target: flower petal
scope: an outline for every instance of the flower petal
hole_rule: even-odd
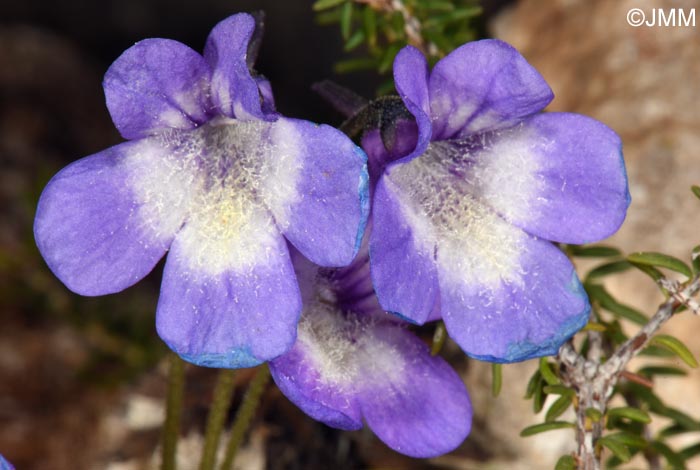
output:
[[[431,355],[428,347],[411,333],[395,326],[384,325],[376,328],[372,339],[382,351],[370,351],[362,356],[364,372],[360,380],[361,391],[358,396],[366,422],[382,441],[394,450],[413,457],[434,457],[452,451],[464,441],[471,429],[472,407],[465,386],[455,371],[440,357]]]
[[[216,108],[220,113],[229,117],[244,120],[263,118],[260,95],[256,81],[251,75],[247,62],[248,46],[256,25],[255,20],[251,15],[240,13],[232,16],[218,23],[212,30],[207,40],[204,52],[204,57],[212,71],[211,87],[212,99]]]
[[[179,42],[166,39],[145,39],[126,50],[109,68],[104,79],[104,88],[108,109],[116,126],[124,138],[133,139],[145,136],[165,128],[189,129],[194,128],[208,120],[207,111],[211,107],[208,98],[210,70],[207,64],[199,54]]]
[[[360,406],[351,394],[328,378],[313,360],[314,355],[313,346],[305,346],[298,340],[294,347],[287,353],[269,363],[270,371],[274,381],[284,395],[309,416],[332,427],[345,430],[358,430],[363,427]]]
[[[428,64],[422,53],[413,46],[407,46],[400,50],[395,59],[393,66],[394,78],[397,90],[409,111],[415,116],[418,127],[418,140],[414,149],[403,158],[405,162],[423,153],[431,139],[432,129],[429,93],[428,88]]]
[[[538,72],[511,46],[499,40],[482,40],[466,44],[455,50],[435,65],[429,80],[431,114],[433,122],[433,140],[441,140],[466,137],[480,132],[509,127],[526,117],[543,109],[553,98],[552,91]]]
[[[404,157],[410,154],[416,149],[419,130],[415,120],[413,119],[399,119],[393,123],[394,138],[390,149],[387,149],[383,140],[380,129],[370,129],[364,132],[362,136],[361,143],[362,148],[367,154],[370,183],[371,188],[373,189],[387,165]]]
[[[376,293],[381,305],[387,310],[398,314],[404,318],[416,323],[421,324],[428,320],[439,295],[438,278],[434,259],[435,245],[420,238],[416,228],[417,224],[423,226],[414,212],[402,205],[401,195],[388,176],[380,178],[375,191],[372,216],[372,230],[370,234],[370,247],[371,273]]]
[[[502,248],[510,251],[512,265],[496,276],[489,257],[492,253],[476,251],[470,253],[471,257],[460,266],[454,260],[460,245],[442,246],[439,255],[439,263],[441,298],[441,313],[449,334],[468,355],[483,360],[497,362],[513,362],[557,353],[560,345],[586,324],[590,309],[587,297],[570,262],[560,250],[548,242],[521,234],[515,241],[515,246]],[[511,231],[519,231],[511,226]]]
[[[439,299],[430,313],[421,299],[407,296],[396,311],[405,317],[421,322],[434,317],[438,308],[452,336],[468,354],[494,361],[515,361],[538,355],[551,354],[559,344],[585,323],[589,308],[586,297],[567,258],[548,242],[535,238],[506,221],[475,194],[469,180],[469,167],[460,164],[461,153],[455,154],[442,142],[433,142],[421,157],[389,168],[378,185],[374,210],[376,215],[386,203],[382,201],[382,191],[388,190],[396,202],[416,252],[424,253],[425,264],[436,261],[439,281]],[[418,270],[408,261],[397,256],[392,263],[383,263],[389,275],[409,277]],[[371,244],[375,286],[380,301],[386,309],[392,294],[383,288],[375,266],[381,266]],[[387,248],[399,246],[404,254],[412,251],[393,241]],[[381,218],[373,218],[376,231]],[[420,284],[411,287],[420,292]]]
[[[260,95],[262,101],[261,106],[262,111],[266,114],[272,114],[276,113],[276,107],[273,93],[270,82],[265,78],[259,76],[254,78],[255,79]]]
[[[494,133],[487,138],[488,143],[469,158],[469,177],[479,197],[512,223],[537,236],[559,242],[582,244],[603,239],[615,232],[623,222],[630,200],[620,138],[610,129],[598,121],[581,115],[562,113],[547,113],[534,116],[517,127]]]
[[[443,359],[431,356],[427,346],[412,334],[396,324],[385,323],[379,319],[334,311],[324,303],[305,305],[305,311],[299,326],[298,341],[290,352],[270,363],[273,378],[285,395],[310,416],[329,425],[343,429],[360,429],[362,416],[375,433],[390,447],[407,455],[418,457],[436,456],[451,451],[463,441],[469,432],[471,423],[471,407],[465,387],[460,378]]]
[[[101,295],[118,292],[132,285],[149,273],[168,248],[185,215],[179,200],[186,191],[182,180],[172,181],[172,192],[164,186],[161,164],[164,149],[152,140],[147,139],[119,145],[71,164],[56,175],[47,185],[38,204],[34,228],[35,238],[40,251],[53,272],[72,290],[83,295]]]
[[[10,463],[1,455],[0,456],[0,470],[15,470],[15,467]]]
[[[273,151],[269,152],[270,172],[262,188],[263,197],[284,234],[303,254],[317,264],[325,266],[342,266],[350,263],[359,248],[369,209],[368,180],[365,154],[339,131],[331,127],[293,119],[281,118],[270,124],[270,141]]]
[[[185,360],[202,366],[230,368],[251,367],[278,356],[288,350],[294,344],[297,323],[301,310],[301,299],[286,244],[267,214],[258,208],[249,208],[250,212],[232,213],[229,201],[222,201],[219,209],[193,215],[175,239],[165,267],[156,320],[157,330],[162,339]]]

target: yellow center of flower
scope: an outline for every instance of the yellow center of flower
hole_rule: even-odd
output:
[[[536,186],[533,175],[535,169],[529,166],[526,151],[510,144],[489,145],[485,137],[474,140],[433,142],[423,154],[409,162],[392,168],[388,176],[388,189],[396,194],[400,200],[404,215],[415,230],[417,249],[432,257],[435,252],[442,271],[455,281],[479,285],[494,285],[500,282],[519,282],[521,277],[520,257],[527,234],[507,222],[508,213],[497,213],[492,207],[506,207],[508,212],[512,210],[526,210],[528,197]],[[498,187],[505,184],[517,185],[521,190],[517,199],[501,204],[494,204],[500,196]]]
[[[270,123],[259,121],[245,122],[230,120],[219,120],[192,130],[168,130],[138,143],[140,151],[132,152],[130,168],[136,168],[130,180],[132,190],[140,204],[140,217],[155,236],[179,231],[178,240],[191,268],[215,274],[230,269],[242,272],[261,262],[279,248],[279,231],[288,224],[286,212],[297,197],[296,185],[300,169],[298,138],[292,127],[282,122]]]

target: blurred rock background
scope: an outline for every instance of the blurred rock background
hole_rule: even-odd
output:
[[[492,35],[512,43],[544,77],[553,89],[556,97],[547,110],[583,113],[601,120],[621,135],[632,200],[625,224],[608,242],[630,253],[636,251],[661,251],[689,261],[691,249],[700,243],[700,204],[690,191],[691,185],[700,183],[700,64],[700,19],[696,18],[696,26],[630,26],[626,20],[629,9],[640,8],[651,21],[653,9],[684,9],[685,13],[700,14],[700,3],[696,0],[554,0],[548,1],[522,0],[489,24]],[[488,402],[492,409],[486,422],[500,428],[498,416],[508,418],[510,432],[502,431],[503,439],[515,448],[520,468],[552,468],[557,457],[574,448],[570,431],[558,431],[524,439],[516,436],[524,424],[513,419],[512,414],[532,415],[528,407],[520,407],[504,414],[503,404],[519,403],[523,388],[517,378],[529,376],[535,364],[524,364],[504,368],[514,382],[513,393]],[[620,300],[650,315],[663,299],[649,279],[641,273],[629,272],[609,277],[606,287]],[[694,369],[686,378],[658,378],[654,386],[666,402],[695,417],[700,417],[700,372]],[[700,353],[700,318],[691,314],[674,317],[662,331],[680,338],[696,356]],[[700,441],[700,433],[696,433],[686,445]],[[700,468],[700,461],[696,459],[690,468]],[[634,326],[628,325],[627,333],[636,332]],[[483,374],[488,374],[488,368],[480,365]]]
[[[197,2],[68,0],[55,2],[0,0],[0,319],[0,451],[21,469],[101,469],[124,470],[151,468],[156,458],[165,384],[162,356],[165,351],[152,328],[161,267],[139,285],[115,296],[90,299],[73,296],[50,274],[33,244],[32,218],[40,191],[51,176],[69,162],[121,142],[104,105],[100,79],[108,66],[125,48],[146,37],[172,37],[200,51],[210,27],[231,13],[265,9],[268,25],[256,68],[271,79],[279,110],[289,115],[338,125],[340,118],[308,88],[315,81],[331,78],[369,97],[381,80],[371,75],[336,76],[332,67],[343,51],[337,29],[315,26],[308,2],[201,0]],[[612,241],[627,250],[663,251],[684,258],[699,241],[700,206],[687,188],[700,182],[700,27],[631,27],[625,21],[628,9],[680,8],[700,10],[697,0],[525,0],[485,2],[484,30],[515,45],[549,82],[557,95],[549,110],[581,112],[603,121],[622,135],[633,201],[626,224]],[[456,453],[430,461],[413,461],[393,454],[367,432],[341,433],[313,422],[286,401],[273,387],[269,389],[238,466],[245,469],[400,468],[527,469],[552,467],[557,457],[573,448],[573,435],[567,430],[524,439],[517,436],[523,427],[537,421],[523,397],[526,380],[537,365],[529,363],[504,367],[504,391],[498,399],[490,397],[490,366],[465,359],[451,347],[445,352],[465,376],[477,411],[472,435]],[[190,366],[181,450],[184,469],[196,468],[203,426],[216,372]],[[623,300],[650,314],[661,300],[647,280],[637,274],[611,277],[610,289]],[[681,379],[666,379],[658,384],[674,405],[700,418],[700,374]],[[668,327],[700,355],[700,320],[686,313]],[[237,377],[236,404],[251,374],[243,370]]]

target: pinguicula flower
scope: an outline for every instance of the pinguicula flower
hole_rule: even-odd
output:
[[[287,397],[309,416],[330,426],[346,430],[362,429],[363,419],[379,438],[394,450],[413,457],[430,457],[440,455],[455,449],[467,436],[471,428],[472,408],[465,386],[456,372],[440,356],[432,356],[427,345],[405,328],[406,323],[385,312],[380,306],[374,294],[369,273],[369,259],[365,248],[349,267],[338,269],[326,269],[315,266],[300,256],[292,256],[300,282],[304,306],[296,342],[292,349],[269,363],[271,374],[278,387]]]
[[[15,470],[14,466],[11,464],[0,454],[0,470]]]
[[[560,345],[586,323],[591,306],[570,261],[552,242],[579,244],[600,240],[614,233],[623,222],[630,199],[619,137],[601,122],[578,114],[540,112],[553,98],[552,91],[536,70],[512,47],[499,40],[484,40],[463,45],[438,62],[430,72],[423,54],[410,46],[400,51],[394,62],[395,84],[405,105],[414,116],[412,144],[402,155],[389,157],[378,146],[377,132],[366,134],[363,145],[369,154],[378,154],[388,161],[376,186],[373,204],[373,229],[370,242],[371,271],[380,305],[418,324],[442,317],[449,333],[469,356],[496,362],[511,362],[555,353]],[[398,129],[405,145],[411,132],[411,123]]]
[[[368,210],[366,155],[344,135],[331,127],[283,117],[275,112],[268,81],[252,76],[246,59],[256,21],[248,14],[237,14],[216,25],[207,40],[203,57],[181,43],[166,39],[146,39],[124,52],[107,71],[104,82],[107,105],[115,124],[127,142],[75,162],[61,171],[49,182],[40,199],[34,227],[37,244],[49,267],[71,290],[84,295],[101,295],[121,291],[143,278],[168,251],[156,317],[157,332],[168,345],[185,359],[200,365],[220,367],[249,367],[280,355],[293,345],[302,302],[285,238],[317,264],[340,267],[351,262],[358,249]]]

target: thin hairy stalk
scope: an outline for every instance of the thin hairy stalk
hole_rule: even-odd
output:
[[[230,407],[234,388],[234,381],[235,371],[228,369],[221,369],[218,380],[214,390],[211,408],[210,409],[205,434],[205,438],[199,470],[211,470],[215,467],[216,461],[216,456],[219,445],[220,436]]]
[[[270,377],[268,366],[264,363],[257,371],[246,392],[235,417],[226,451],[225,457],[220,469],[223,470],[231,470],[239,447],[249,427],[251,421],[259,404],[261,396],[265,389]]]
[[[162,437],[162,463],[161,468],[164,470],[175,470],[177,465],[176,461],[177,443],[179,435],[180,417],[181,419],[184,390],[184,369],[185,363],[175,353],[170,353],[169,362],[169,374],[166,405],[166,414]]]

